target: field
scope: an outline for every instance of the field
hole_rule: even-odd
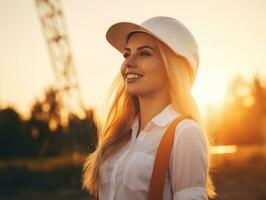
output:
[[[46,199],[53,200],[87,200],[94,199],[84,191],[80,189],[81,166],[84,161],[85,157],[76,153],[71,156],[35,160],[29,159],[20,160],[0,161],[0,200],[24,200],[33,199],[42,200]],[[259,146],[250,146],[248,147],[238,147],[237,153],[229,154],[217,154],[213,156],[213,163],[212,174],[218,195],[214,200],[266,200],[266,148]]]
[[[233,154],[215,155],[213,159],[214,163],[215,163],[212,170],[213,174],[214,181],[216,186],[218,195],[215,199],[218,200],[266,200],[266,148],[259,146],[252,146],[248,147],[239,147],[237,152]]]

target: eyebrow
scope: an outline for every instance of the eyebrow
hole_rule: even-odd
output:
[[[152,47],[145,45],[146,46],[141,46],[137,48],[138,51],[145,48],[148,48],[154,51],[155,51]],[[126,48],[123,49],[126,50],[130,51],[131,49],[126,47]]]

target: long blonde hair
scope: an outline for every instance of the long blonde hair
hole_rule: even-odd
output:
[[[83,188],[87,189],[90,193],[95,195],[97,193],[99,181],[99,171],[101,163],[122,147],[129,141],[131,134],[130,128],[136,116],[139,112],[139,105],[137,97],[127,95],[124,90],[125,86],[121,74],[118,74],[110,90],[109,97],[113,97],[110,106],[108,114],[104,123],[99,132],[98,144],[97,148],[93,153],[89,155],[84,165],[83,172],[84,170],[83,181]],[[190,91],[192,85],[195,77],[191,68],[185,58],[178,56],[162,43],[157,40],[156,41],[165,65],[166,71],[169,81],[169,88],[172,104],[175,110],[181,113],[181,114],[190,115],[201,125],[198,108]],[[208,176],[206,186],[207,191],[210,198],[214,198],[215,194],[211,178],[209,174],[209,166],[208,169]],[[208,141],[207,135],[206,140]]]

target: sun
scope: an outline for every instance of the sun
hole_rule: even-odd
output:
[[[192,89],[192,94],[194,97],[198,105],[200,110],[205,112],[207,108],[208,105],[219,106],[223,103],[226,93],[227,85],[228,81],[224,76],[216,75],[212,74],[211,76],[204,76],[208,78],[206,78],[202,77],[196,80],[194,85]]]

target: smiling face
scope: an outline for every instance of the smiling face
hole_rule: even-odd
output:
[[[155,41],[156,39],[149,35],[145,33],[134,33],[130,38],[127,43],[125,47],[123,55],[125,59],[121,67],[121,73],[125,82],[125,91],[130,95],[134,95],[140,97],[145,97],[160,98],[160,96],[168,94],[168,80],[165,69],[163,60],[162,59],[157,45]]]

